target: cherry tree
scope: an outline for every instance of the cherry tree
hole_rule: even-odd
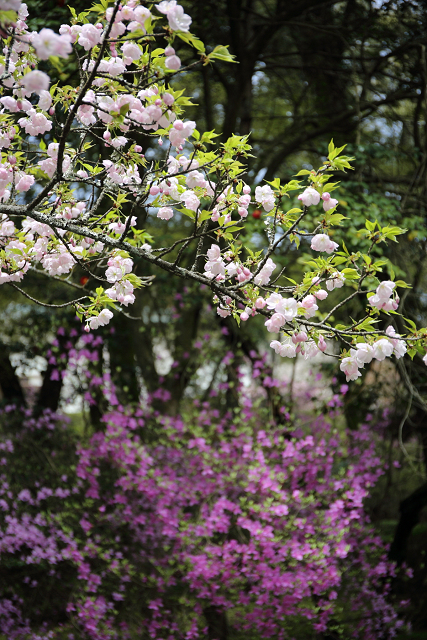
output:
[[[226,47],[219,45],[208,53],[203,43],[190,32],[191,18],[175,0],[164,0],[154,5],[132,0],[125,2],[103,0],[77,16],[73,9],[71,23],[62,25],[58,34],[46,27],[38,33],[28,31],[26,5],[17,0],[0,0],[4,45],[0,73],[2,89],[0,121],[0,205],[1,221],[0,284],[8,284],[32,299],[25,287],[25,275],[34,270],[80,290],[80,295],[62,306],[73,305],[88,332],[109,323],[115,311],[124,312],[135,301],[135,289],[149,283],[134,273],[134,261],[141,259],[177,276],[211,287],[219,316],[233,316],[238,324],[258,314],[265,316],[266,331],[277,334],[269,346],[282,357],[294,358],[300,352],[307,360],[322,352],[341,359],[340,367],[350,381],[358,378],[365,363],[419,353],[427,364],[427,331],[407,321],[408,335],[398,335],[390,322],[385,332],[375,328],[382,315],[399,313],[399,289],[407,287],[377,253],[378,244],[394,240],[406,230],[368,220],[362,232],[369,243],[368,251],[351,253],[332,239],[336,227],[345,227],[345,217],[338,212],[339,201],[331,195],[338,187],[333,174],[351,169],[352,159],[331,141],[326,159],[317,170],[302,170],[286,184],[277,178],[261,186],[247,184],[246,162],[251,150],[247,136],[234,136],[215,147],[215,132],[198,132],[196,122],[185,118],[185,107],[191,102],[173,82],[176,75],[188,71],[192,64],[183,67],[173,45],[179,39],[195,50],[200,65],[233,60]],[[296,283],[278,269],[273,257],[288,243],[313,254],[305,262],[303,279]],[[253,252],[244,240],[245,223],[251,206],[263,208],[267,249]],[[58,66],[69,56],[76,56],[81,81],[76,88],[59,81],[52,84],[49,74],[37,68],[40,61]],[[167,246],[156,246],[149,229],[155,217],[166,226],[169,220],[191,220],[191,230],[183,223],[181,237]],[[365,310],[361,317],[336,325],[334,314],[359,297]],[[93,292],[74,277],[79,268],[84,270],[101,285]],[[145,157],[140,141],[144,139],[159,146],[152,161]],[[108,160],[94,157],[93,148],[102,143],[109,153]],[[332,290],[344,288],[345,293],[334,305],[326,302]],[[383,268],[387,267],[389,280],[384,280]],[[339,357],[333,344],[341,345]]]

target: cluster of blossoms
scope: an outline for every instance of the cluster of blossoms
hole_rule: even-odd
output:
[[[28,30],[26,4],[3,0],[19,11],[15,25],[6,40],[0,63],[2,94],[0,98],[0,146],[5,150],[0,166],[0,212],[5,233],[1,236],[0,283],[20,283],[30,268],[70,279],[77,270],[90,264],[91,283],[84,298],[74,304],[88,330],[107,324],[113,312],[134,303],[134,288],[144,283],[131,272],[136,259],[142,259],[181,277],[195,279],[211,287],[219,314],[245,321],[260,313],[267,316],[265,324],[269,332],[285,332],[284,342],[272,341],[277,352],[291,357],[300,352],[307,358],[325,349],[326,340],[350,338],[357,350],[355,327],[336,329],[325,320],[332,314],[318,305],[330,292],[348,286],[368,295],[377,286],[376,294],[369,298],[370,315],[397,309],[396,282],[377,282],[379,267],[374,260],[348,256],[331,237],[330,226],[339,225],[344,217],[335,211],[339,201],[331,196],[331,173],[350,167],[349,159],[331,144],[328,159],[318,171],[310,171],[306,188],[298,179],[282,185],[279,180],[252,188],[242,180],[242,161],[251,151],[246,137],[233,136],[216,151],[207,150],[217,134],[197,131],[196,122],[185,118],[184,106],[189,102],[169,81],[182,67],[177,45],[181,40],[195,48],[203,64],[228,57],[224,46],[207,54],[203,44],[190,34],[191,19],[175,0],[164,0],[148,8],[138,0],[129,0],[107,8],[97,5],[86,16],[97,18],[92,23],[76,18],[60,27],[58,34],[46,27],[38,33]],[[304,247],[311,236],[311,248],[317,255],[300,285],[288,286],[282,278],[283,271],[271,282],[276,267],[275,250],[291,243]],[[51,85],[49,74],[36,68],[37,60],[68,57],[73,49],[79,58],[80,86]],[[263,208],[268,248],[254,255],[244,244],[238,250],[234,241],[248,221],[251,206]],[[162,248],[152,247],[153,237],[145,227],[167,222],[183,230],[177,259],[167,260],[178,244]],[[367,235],[373,246],[402,232],[395,228],[374,231],[367,225]],[[422,356],[427,345],[425,331],[409,338]],[[196,255],[189,269],[180,264],[186,250]],[[286,211],[283,204],[292,191],[298,207]],[[102,145],[110,157],[94,156],[90,148]],[[154,138],[159,145],[149,150],[156,163],[149,162],[148,142]],[[339,309],[354,295],[340,292]],[[306,334],[308,339],[295,346],[291,336]],[[97,278],[113,286],[90,289]],[[158,36],[166,33],[167,47],[158,48]],[[115,280],[110,269],[117,267],[122,274]],[[389,339],[379,332],[375,342]],[[315,207],[323,203],[319,219]]]
[[[371,344],[363,342],[359,342],[355,345],[356,349],[350,349],[350,356],[344,357],[340,365],[340,369],[346,374],[347,381],[356,379],[361,376],[360,368],[363,368],[365,364],[369,364],[373,360],[382,361],[394,354],[398,359],[404,356],[407,350],[406,344],[395,331],[394,327],[390,326],[385,330],[388,337],[377,340]]]
[[[391,281],[384,281],[376,288],[376,294],[372,295],[369,299],[369,304],[376,308],[380,310],[389,311],[395,311],[398,307],[399,302],[399,298],[396,294],[392,300],[391,296],[393,295],[396,284]]]
[[[322,198],[323,204],[323,208],[325,212],[329,211],[331,209],[335,208],[338,204],[338,200],[332,198],[328,192],[324,192],[321,194],[315,189],[312,187],[308,187],[303,193],[298,196],[298,200],[307,207],[314,205],[318,205]]]

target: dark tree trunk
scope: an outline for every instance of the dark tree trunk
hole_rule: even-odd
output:
[[[25,405],[25,399],[19,379],[10,361],[10,356],[8,347],[4,344],[0,342],[0,386],[4,402],[9,403],[15,403],[19,405]]]
[[[426,482],[400,503],[400,518],[396,530],[393,542],[390,548],[389,554],[389,558],[402,565],[406,558],[407,543],[412,530],[419,521],[420,513],[423,508],[427,505],[427,482]]]
[[[208,627],[208,640],[228,640],[228,625],[227,620],[226,613],[219,610],[215,606],[211,606],[204,609],[204,614],[207,621]]]

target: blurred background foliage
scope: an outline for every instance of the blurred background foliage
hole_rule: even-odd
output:
[[[350,251],[358,251],[364,242],[358,232],[366,218],[407,228],[399,243],[380,248],[388,262],[383,271],[386,280],[392,271],[412,284],[402,297],[399,312],[425,327],[427,312],[426,241],[427,149],[427,7],[424,2],[367,0],[182,0],[184,8],[193,18],[192,31],[209,46],[228,44],[238,64],[197,67],[172,82],[194,98],[187,117],[196,120],[199,131],[216,130],[222,141],[232,134],[249,134],[254,150],[247,167],[248,183],[257,185],[263,178],[289,180],[300,168],[311,169],[323,161],[330,138],[356,158],[354,171],[340,175],[340,211],[348,217],[344,231],[336,230],[333,240],[344,241]],[[170,400],[159,400],[160,410],[179,414],[187,399],[203,398],[215,383],[230,382],[226,397],[227,408],[238,407],[239,398],[232,392],[239,366],[245,363],[250,373],[252,363],[266,350],[268,337],[258,317],[238,329],[233,322],[215,316],[208,291],[140,263],[136,273],[156,276],[151,287],[138,291],[137,302],[127,315],[118,314],[103,335],[105,343],[98,366],[109,370],[125,401],[134,401],[161,386],[170,392]],[[384,433],[383,447],[400,458],[400,472],[390,467],[371,497],[369,507],[374,521],[391,547],[392,558],[410,563],[416,571],[413,582],[395,585],[412,604],[414,638],[427,637],[427,572],[424,562],[427,545],[427,370],[419,357],[386,367],[371,367],[346,395],[345,414],[348,425],[355,430],[368,413],[387,408],[390,423]],[[0,334],[0,384],[3,403],[27,401],[32,392],[35,409],[67,407],[67,390],[61,380],[51,380],[52,368],[45,355],[51,344],[59,326],[78,327],[72,313],[41,308],[7,285],[0,288],[0,306],[3,319]],[[28,0],[32,28],[57,28],[70,17],[67,0]],[[73,288],[33,273],[27,284],[28,294],[47,303],[64,302],[73,294]],[[180,236],[184,222],[176,217],[166,225],[154,218],[146,228],[163,247]],[[263,217],[254,209],[241,241],[261,249],[265,244]],[[277,261],[296,280],[303,272],[295,245],[282,245]],[[71,85],[78,83],[77,63],[72,57],[52,74]],[[95,404],[82,410],[75,402],[72,423],[78,426],[88,412],[93,422],[102,414],[102,397]],[[331,381],[331,389],[343,382],[334,363],[320,364]],[[91,290],[96,284],[82,271],[73,275],[73,284]],[[193,62],[184,44],[177,40],[174,45],[183,62]],[[156,157],[156,139],[150,148],[142,141],[147,158]],[[87,0],[72,0],[77,12],[87,8]],[[145,227],[148,211],[138,213],[139,228]],[[100,145],[93,153],[107,158],[108,150]],[[236,356],[224,365],[224,354],[232,350]],[[400,316],[393,316],[397,329],[404,329]],[[355,307],[345,313],[358,314],[364,309]],[[385,328],[392,317],[382,317]]]

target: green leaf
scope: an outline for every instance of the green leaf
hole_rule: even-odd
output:
[[[238,61],[234,59],[236,57],[228,52],[228,46],[220,45],[214,48],[214,49],[206,58],[204,65],[205,67],[212,59],[218,59],[223,61],[228,62],[238,63]]]
[[[333,265],[336,266],[340,265],[347,262],[347,258],[345,257],[335,257],[333,260]]]
[[[343,214],[334,213],[333,215],[327,216],[326,217],[328,223],[335,226],[340,224],[342,220],[347,219],[349,219],[347,217],[342,215]]]
[[[359,275],[356,269],[349,268],[345,268],[342,272],[346,279],[353,280],[357,280],[359,277]]]
[[[396,287],[405,288],[411,288],[413,287],[402,280],[399,280],[395,282]]]
[[[176,35],[182,40],[186,43],[195,48],[199,53],[205,53],[205,46],[202,41],[195,36],[189,33],[185,32],[177,32]]]
[[[404,316],[404,321],[408,323],[409,327],[406,327],[412,329],[414,331],[418,330],[417,329],[417,327],[415,323],[411,320],[405,317]]]
[[[16,12],[12,10],[7,10],[5,11],[0,11],[0,23],[3,25],[12,23],[16,23],[18,17]]]
[[[277,177],[272,180],[274,181],[266,181],[267,183],[273,187],[273,189],[277,189],[276,190],[280,188],[280,178],[277,178]]]
[[[236,226],[232,226],[228,227],[227,225],[226,229],[227,233],[234,233],[244,228],[245,227],[239,226],[241,227]]]
[[[176,209],[188,217],[194,220],[196,215],[194,211],[188,209],[183,207]]]
[[[213,212],[209,211],[203,210],[198,217],[198,224],[200,224],[211,217],[212,213]]]

